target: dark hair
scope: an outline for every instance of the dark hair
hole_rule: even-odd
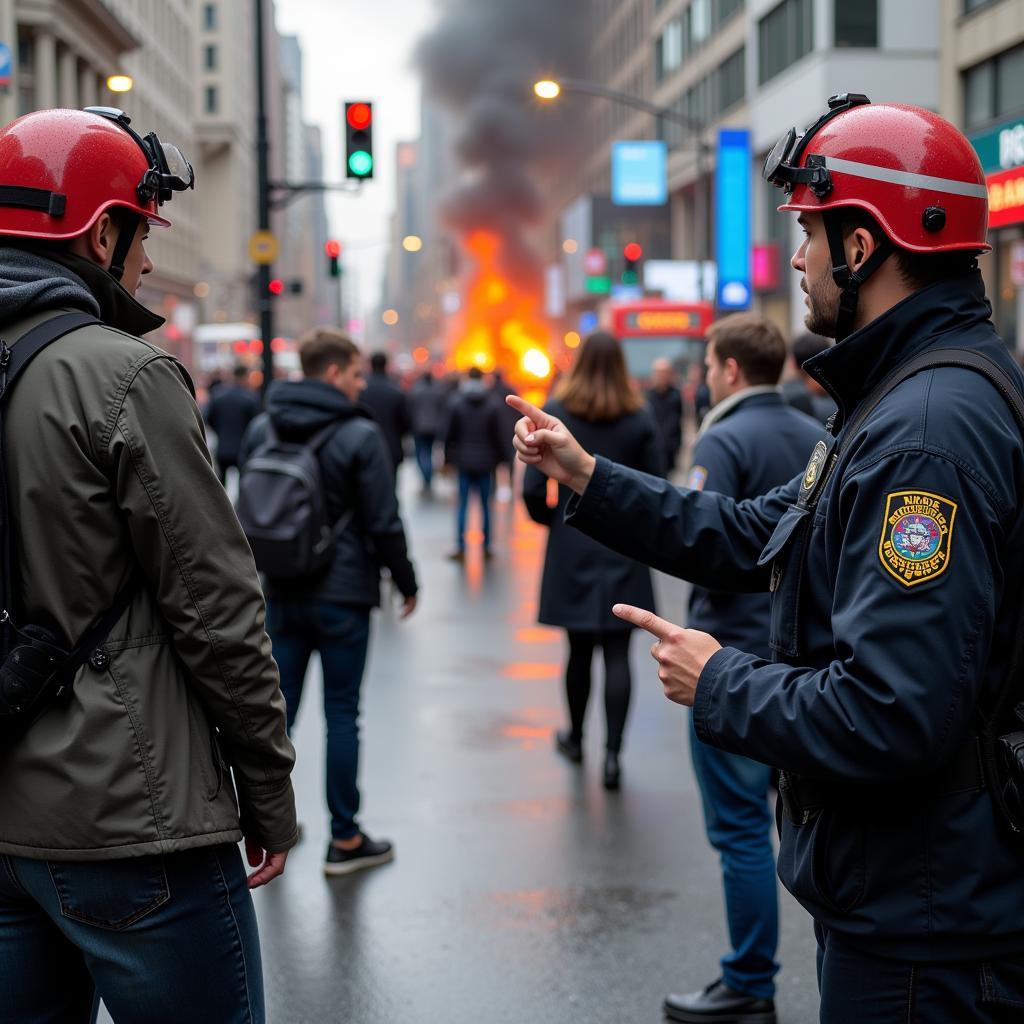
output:
[[[706,341],[715,345],[715,357],[722,363],[731,358],[735,360],[749,385],[773,385],[777,384],[786,360],[786,345],[781,333],[775,325],[762,315],[754,313],[737,313],[725,317],[713,323],[707,330]]]
[[[977,269],[977,253],[972,251],[958,251],[935,253],[917,253],[898,247],[893,256],[898,272],[906,285],[916,291],[942,280],[964,276]],[[844,239],[861,227],[869,232],[877,245],[887,237],[874,217],[866,211],[857,207],[840,208],[839,215]]]
[[[249,370],[247,366],[243,364],[236,364],[234,367],[232,372],[235,379],[240,380],[247,378],[249,374]]]
[[[643,401],[631,386],[620,344],[614,336],[604,331],[596,331],[585,338],[570,372],[559,381],[555,394],[569,412],[586,420],[601,421],[617,419],[642,407]]]
[[[833,345],[832,339],[811,333],[805,332],[794,339],[791,346],[791,353],[794,361],[799,368],[804,362]]]
[[[468,371],[468,378],[472,380],[480,380],[483,376],[482,370],[477,366],[471,366]]]
[[[370,363],[371,369],[375,372],[386,372],[388,365],[388,357],[386,353],[382,351],[374,351],[370,358]]]
[[[319,327],[311,330],[299,339],[297,347],[303,374],[308,378],[317,378],[322,376],[331,364],[336,365],[342,370],[346,370],[353,360],[359,357],[359,350],[351,338],[339,329],[331,327]]]

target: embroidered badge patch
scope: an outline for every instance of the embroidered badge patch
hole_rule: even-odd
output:
[[[701,466],[694,466],[691,470],[687,480],[687,487],[693,490],[702,491],[707,479],[708,473],[707,469]]]
[[[888,494],[878,553],[883,566],[895,578],[909,588],[940,575],[948,566],[951,553],[951,540],[957,505],[948,499],[929,492],[906,490]]]

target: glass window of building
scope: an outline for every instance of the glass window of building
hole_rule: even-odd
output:
[[[976,129],[996,119],[1024,112],[1024,45],[1020,45],[964,71],[962,77],[965,127],[969,131]]]
[[[683,38],[682,23],[677,19],[667,24],[656,45],[656,77],[659,81],[666,77],[682,65],[683,57]]]
[[[216,86],[207,86],[205,89],[205,99],[204,108],[206,113],[210,114],[214,114],[218,112],[219,102],[218,90]]]
[[[963,7],[964,13],[968,13],[994,2],[994,0],[963,0]]]
[[[764,84],[790,66],[813,49],[813,0],[785,0],[761,19],[758,26],[758,38],[759,84]]]
[[[712,10],[713,24],[713,31],[723,25],[744,7],[744,0],[715,0]]]
[[[692,47],[696,48],[703,44],[709,37],[711,33],[711,13],[710,6],[711,0],[692,0],[689,10],[690,22],[690,39]]]
[[[204,29],[212,30],[217,28],[217,9],[215,3],[205,3],[203,9],[203,23]]]
[[[204,48],[204,66],[206,70],[216,70],[218,65],[218,54],[216,45],[206,45]]]
[[[835,0],[834,9],[835,47],[878,47],[878,0],[857,0],[856,4],[845,0]]]
[[[717,95],[716,113],[720,115],[742,100],[745,94],[745,47],[741,47],[722,63],[716,71],[717,85],[716,91]]]
[[[995,116],[1001,116],[1017,112],[1024,108],[1024,46],[1019,46],[996,57],[996,103]]]
[[[964,101],[964,119],[966,128],[971,129],[992,119],[995,109],[995,62],[987,61],[965,71],[963,75]]]

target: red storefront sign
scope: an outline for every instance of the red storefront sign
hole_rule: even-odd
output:
[[[618,338],[635,337],[702,337],[713,320],[713,307],[708,303],[676,303],[659,300],[644,300],[612,306],[612,331]]]
[[[1012,224],[1024,222],[1024,165],[988,175],[987,182],[989,201],[989,229],[997,228]]]

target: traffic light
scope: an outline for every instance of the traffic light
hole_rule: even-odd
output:
[[[325,245],[325,252],[328,258],[328,270],[330,278],[338,278],[341,274],[341,269],[339,261],[341,253],[341,245],[339,241],[331,239],[327,241]]]
[[[345,102],[346,178],[360,180],[372,178],[374,165],[372,142],[373,114],[372,104],[367,102]]]
[[[642,246],[635,242],[630,242],[624,246],[623,252],[624,262],[624,269],[621,278],[622,285],[636,285],[639,280],[638,266],[643,254]]]
[[[274,296],[280,296],[285,290],[285,283],[282,279],[274,278],[269,281],[268,286],[269,293]]]

